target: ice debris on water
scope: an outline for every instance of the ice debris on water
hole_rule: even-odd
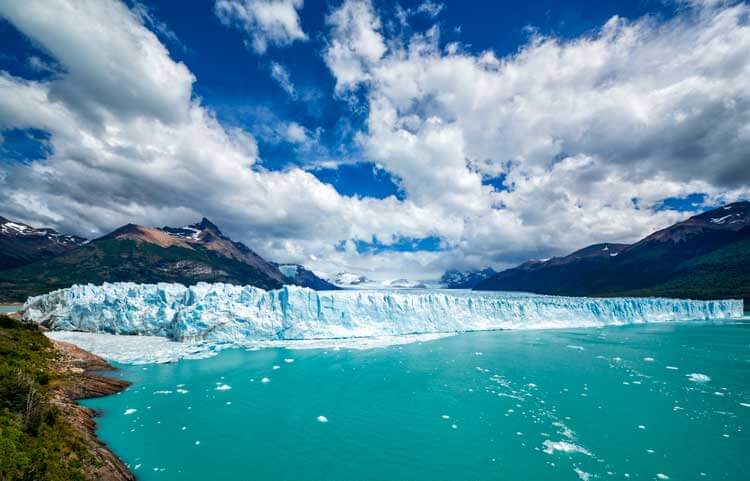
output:
[[[705,374],[699,373],[693,373],[686,375],[690,381],[699,383],[703,383],[708,382],[711,380],[709,376]]]
[[[586,449],[582,447],[567,441],[556,441],[546,440],[543,442],[544,452],[548,454],[552,454],[556,452],[571,453],[578,453],[586,455],[591,457],[591,453]]]

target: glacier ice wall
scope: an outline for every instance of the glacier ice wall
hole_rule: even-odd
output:
[[[176,341],[208,341],[241,344],[248,341],[269,340],[325,339],[502,329],[528,329],[574,327],[591,327],[639,323],[737,318],[743,315],[742,300],[697,301],[660,298],[579,298],[510,293],[432,290],[387,290],[317,291],[294,286],[268,291],[254,287],[204,283],[189,287],[167,283],[153,284],[115,283],[100,285],[78,285],[28,299],[22,310],[24,318],[55,330],[65,330],[163,336]]]

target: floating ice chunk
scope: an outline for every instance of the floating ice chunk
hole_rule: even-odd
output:
[[[316,418],[318,422],[323,423],[328,423],[328,419],[326,416],[320,415]]]
[[[679,368],[675,366],[666,366],[666,369],[669,370],[678,370]]]
[[[170,390],[158,390],[153,392],[154,395],[166,395],[171,394],[174,392]]]
[[[452,423],[451,428],[455,430],[456,429],[459,427],[455,424],[453,424]]]
[[[261,380],[262,383],[269,383],[270,381],[271,380],[267,377],[263,377]]]
[[[226,384],[219,384],[215,389],[215,390],[220,391],[224,391],[231,390],[232,388],[230,385]]]
[[[285,358],[284,361],[285,363],[290,364],[294,362],[294,359],[292,358]]]
[[[448,415],[443,415],[440,417],[444,420],[449,420],[450,418],[450,416]]]
[[[666,480],[670,479],[668,475],[662,473],[658,473],[657,472],[656,477],[661,480]]]
[[[124,415],[130,415],[138,411],[134,408],[129,408],[124,411]]]
[[[750,403],[746,403],[742,402],[738,404],[741,405],[741,406],[750,408]]]
[[[580,480],[585,481],[589,481],[591,476],[591,474],[580,469],[580,468],[576,467],[575,466],[574,471],[576,473]]]
[[[642,425],[638,425],[638,429],[643,430],[647,429],[646,428],[646,426],[641,424]]]
[[[274,365],[273,367],[272,365],[272,370],[276,370],[280,369],[280,366],[278,365]]]
[[[645,357],[642,359],[646,362],[654,362],[654,358],[652,357]]]
[[[197,446],[201,444],[201,441],[197,440],[194,444]]]
[[[187,394],[189,391],[186,389],[182,388],[178,388],[176,391],[177,393],[182,394]]]
[[[686,375],[690,381],[694,382],[703,383],[707,382],[711,380],[709,376],[705,374],[699,373],[693,373]]]
[[[183,431],[184,431],[188,428],[186,426],[182,426],[181,429]]]
[[[552,454],[558,451],[566,453],[580,453],[588,456],[592,456],[590,452],[584,448],[575,444],[565,441],[557,441],[545,440],[543,443],[544,448],[544,452],[548,454]]]
[[[567,345],[566,347],[571,349],[578,350],[582,351],[586,349],[582,346],[574,345]]]

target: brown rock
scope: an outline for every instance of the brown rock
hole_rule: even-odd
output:
[[[120,459],[116,457],[96,435],[95,411],[76,404],[76,400],[110,395],[121,391],[129,386],[129,382],[121,379],[111,378],[97,374],[96,371],[111,371],[115,369],[103,359],[71,344],[59,341],[52,341],[59,355],[51,368],[64,376],[65,381],[57,385],[52,399],[63,415],[78,432],[86,444],[95,461],[92,465],[86,467],[90,479],[98,481],[135,481],[135,477]]]

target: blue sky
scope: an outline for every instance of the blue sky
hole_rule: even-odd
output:
[[[641,0],[637,1],[439,2],[257,0],[84,2],[69,9],[53,1],[0,7],[0,178],[5,184],[2,215],[94,237],[122,223],[178,224],[206,214],[232,234],[274,260],[300,262],[326,273],[348,270],[383,278],[430,278],[449,268],[505,267],[530,257],[550,257],[597,241],[630,241],[695,212],[747,196],[749,180],[740,168],[747,159],[748,94],[736,85],[747,66],[748,5],[743,2]]]
[[[283,169],[292,164],[308,167],[317,162],[323,164],[365,162],[352,139],[352,133],[361,128],[367,112],[352,110],[347,102],[332,95],[336,82],[320,54],[325,44],[325,17],[336,2],[306,0],[300,11],[301,28],[310,33],[310,40],[280,47],[271,46],[266,53],[259,55],[243,43],[246,33],[224,26],[215,14],[213,2],[201,1],[176,2],[151,0],[128,4],[148,12],[155,24],[149,25],[168,49],[172,58],[185,63],[197,78],[193,91],[227,125],[236,125],[257,135],[263,165],[269,169]],[[597,28],[614,15],[635,18],[645,15],[671,16],[677,8],[662,0],[566,2],[554,1],[524,2],[435,2],[442,7],[434,20],[423,14],[415,18],[413,30],[426,29],[436,23],[442,28],[442,43],[461,41],[470,52],[478,53],[490,49],[500,56],[512,54],[529,41],[530,29],[563,38],[575,38]],[[332,184],[341,194],[369,196],[381,198],[398,194],[398,188],[387,172],[367,164],[333,169],[324,167],[310,170],[323,181]],[[34,56],[53,66],[54,60],[6,21],[0,24],[0,44],[4,45],[0,68],[13,74],[33,79],[42,79],[52,74],[35,66],[27,60]],[[293,120],[311,130],[321,129],[314,149],[300,149],[281,140],[268,127]],[[32,131],[7,135],[5,150],[10,158],[38,158],[44,150],[32,141],[40,134]],[[297,99],[291,98],[271,75],[273,61],[284,66],[298,93]],[[425,2],[389,2],[375,2],[385,18],[395,23],[396,8],[415,9]]]

